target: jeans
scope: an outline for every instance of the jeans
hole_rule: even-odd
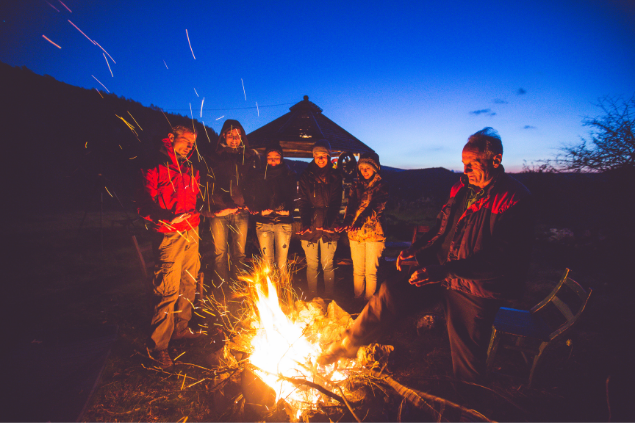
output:
[[[239,273],[246,270],[245,259],[245,252],[248,228],[249,213],[245,212],[240,212],[235,214],[219,217],[212,218],[210,222],[210,227],[214,243],[215,259],[215,270],[219,284],[229,281],[230,274],[230,270]],[[231,244],[231,262],[228,253],[229,247]]]
[[[153,241],[153,251],[155,259],[155,266],[153,284],[153,315],[151,323],[151,350],[158,351],[167,349],[176,325],[176,333],[186,330],[192,314],[192,303],[195,298],[196,286],[198,274],[200,268],[198,227],[187,232],[158,234]]]
[[[272,268],[275,262],[280,271],[285,271],[287,263],[287,259],[290,241],[292,233],[292,224],[284,224],[282,223],[276,224],[256,223],[256,231],[263,257]]]
[[[312,242],[303,240],[301,241],[305,254],[307,265],[307,279],[309,292],[312,296],[317,294],[318,262],[318,243],[321,251],[321,262],[324,275],[325,291],[325,295],[334,295],[334,266],[333,259],[337,246],[337,241],[325,242],[321,239],[317,242]]]
[[[353,263],[354,289],[354,294],[355,298],[360,298],[364,295],[365,300],[369,300],[375,292],[377,284],[377,269],[379,264],[379,260],[385,247],[385,241],[367,242],[361,242],[349,240],[350,244],[351,255]]]

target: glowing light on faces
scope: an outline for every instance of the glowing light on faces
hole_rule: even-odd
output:
[[[281,155],[276,151],[272,151],[267,154],[267,164],[270,166],[276,166],[280,164],[281,162]]]
[[[230,148],[237,148],[241,145],[242,141],[240,131],[240,130],[235,128],[230,131],[226,133],[225,132],[225,137],[226,145]]]
[[[500,154],[488,158],[487,154],[469,146],[463,148],[462,157],[462,161],[464,165],[464,174],[468,177],[470,184],[480,188],[487,186],[494,176],[495,169],[499,167],[503,156]]]
[[[368,180],[369,179],[374,175],[375,171],[372,166],[363,163],[358,166],[359,170],[362,175],[364,179]]]
[[[182,157],[187,157],[194,147],[196,142],[196,135],[190,132],[184,132],[175,138],[174,134],[169,134],[168,136],[173,145],[175,153]]]
[[[323,168],[327,165],[329,161],[329,157],[327,153],[319,152],[320,153],[315,153],[313,154],[314,160],[316,164],[319,168]]]

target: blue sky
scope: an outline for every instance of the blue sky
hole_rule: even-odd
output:
[[[406,168],[444,167],[461,170],[460,151],[468,136],[488,125],[498,130],[505,146],[503,162],[510,170],[520,170],[524,160],[528,162],[551,157],[561,145],[578,142],[588,131],[581,124],[583,117],[600,113],[595,104],[602,95],[630,97],[635,93],[635,6],[632,1],[446,1],[440,2],[264,1],[134,1],[22,0],[0,5],[0,60],[14,66],[26,66],[38,74],[48,74],[59,80],[82,87],[103,89],[93,76],[118,95],[184,115],[190,114],[218,131],[226,117],[240,120],[249,133],[283,114],[305,94],[324,110],[324,114],[377,151],[384,165]],[[108,52],[112,77],[102,50],[70,24],[69,20]],[[59,45],[61,49],[48,42],[42,35]]]

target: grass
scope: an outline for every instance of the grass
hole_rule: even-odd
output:
[[[104,216],[102,253],[99,213],[89,213],[81,234],[78,230],[83,213],[30,216],[17,219],[8,234],[16,241],[9,254],[10,269],[8,275],[10,295],[15,299],[6,311],[21,318],[9,336],[19,339],[62,330],[67,327],[91,327],[104,324],[118,324],[120,335],[114,346],[97,390],[84,417],[85,421],[177,421],[186,417],[190,421],[217,421],[230,419],[234,399],[241,391],[235,379],[218,388],[219,381],[211,369],[209,358],[219,345],[213,340],[170,345],[172,356],[185,352],[175,369],[169,373],[147,369],[152,365],[145,351],[150,315],[147,294],[130,235],[117,221],[124,219],[120,212],[107,212]],[[591,421],[607,419],[605,384],[608,374],[615,375],[628,354],[623,354],[624,341],[615,319],[631,319],[632,285],[611,281],[626,273],[613,265],[609,269],[603,264],[612,255],[595,246],[583,247],[539,241],[536,246],[529,276],[530,284],[520,307],[529,308],[549,292],[566,266],[574,269],[573,277],[584,285],[596,287],[595,300],[575,331],[568,337],[570,344],[560,343],[546,358],[544,367],[539,371],[536,388],[526,388],[523,361],[510,354],[501,354],[499,365],[502,374],[496,374],[480,410],[495,420],[516,421]],[[447,336],[443,327],[417,336],[415,328],[416,315],[400,323],[380,341],[396,346],[395,358],[391,368],[395,379],[408,386],[459,402],[451,374]],[[400,402],[376,389],[368,398],[368,420],[396,420]],[[338,285],[344,308],[351,311],[346,299],[352,295],[352,278],[350,265],[337,269]],[[405,214],[392,214],[397,223],[429,224],[428,218],[414,222]],[[390,265],[381,264],[379,281],[395,275]],[[314,417],[350,420],[351,415],[339,411],[331,416]],[[401,418],[421,418],[406,406]],[[440,314],[440,309],[431,308],[428,312]],[[187,386],[201,379],[205,380],[191,387]],[[623,412],[614,407],[613,414]]]

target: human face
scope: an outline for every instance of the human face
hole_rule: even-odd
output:
[[[272,151],[267,154],[267,164],[270,166],[276,166],[280,164],[281,162],[281,155],[276,151]]]
[[[319,152],[320,153],[315,153],[313,156],[315,162],[319,168],[323,168],[327,165],[329,161],[329,157],[327,153]]]
[[[240,130],[236,128],[235,128],[224,134],[226,135],[225,136],[225,140],[228,147],[233,148],[238,148],[241,144],[242,142]]]
[[[462,161],[464,165],[464,174],[466,174],[471,184],[482,189],[489,184],[493,178],[496,170],[501,165],[502,153],[489,158],[486,153],[474,148],[466,146],[463,150],[462,155]]]
[[[374,168],[367,164],[363,163],[358,166],[359,170],[364,179],[368,180],[372,178],[375,172]]]
[[[176,136],[171,133],[168,136],[171,142],[172,142],[173,148],[176,154],[182,157],[187,158],[195,146],[196,139],[197,135],[193,133],[189,132],[184,132],[181,134]]]

